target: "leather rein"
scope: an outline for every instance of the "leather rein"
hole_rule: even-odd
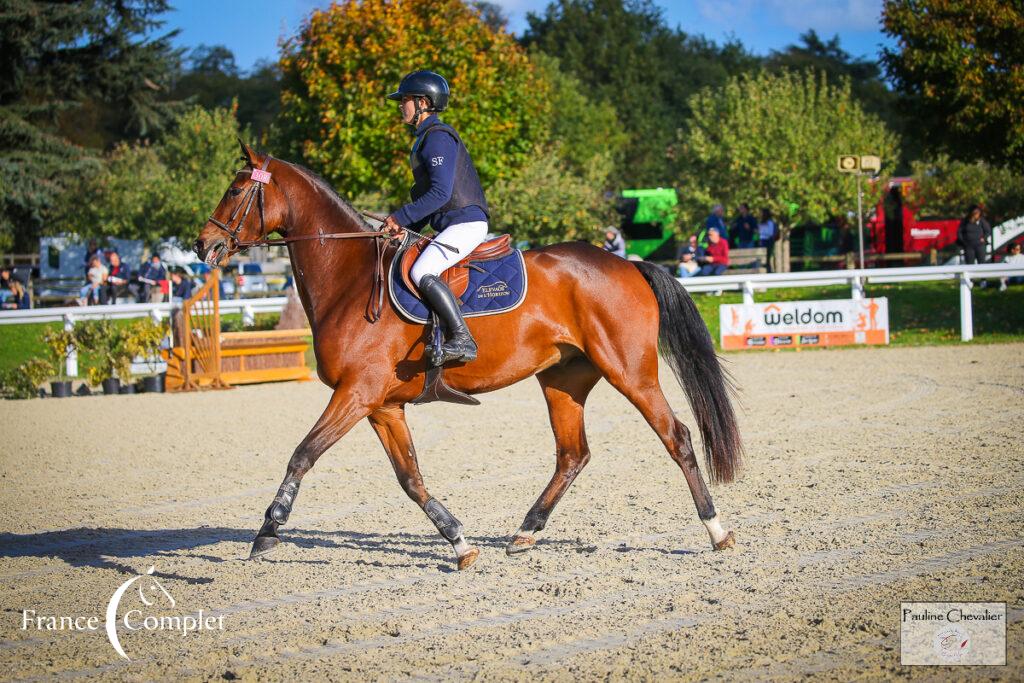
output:
[[[266,170],[272,158],[267,154],[261,168],[251,170],[252,183],[239,203],[224,223],[211,215],[208,220],[227,234],[236,249],[243,251],[253,247],[274,246],[286,246],[291,243],[302,241],[319,240],[322,246],[329,239],[342,239],[371,238],[375,240],[376,254],[373,285],[367,310],[369,321],[374,322],[379,321],[383,309],[384,287],[384,275],[383,256],[390,234],[385,231],[374,231],[350,233],[325,233],[318,226],[318,234],[289,236],[276,239],[269,239],[264,236],[255,240],[240,240],[238,236],[245,224],[255,202],[260,220],[261,235],[265,233],[264,192],[264,185],[270,181],[272,175]],[[378,219],[375,214],[363,214]],[[238,218],[237,224],[232,228],[232,223]]]

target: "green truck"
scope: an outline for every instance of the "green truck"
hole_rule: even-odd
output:
[[[627,254],[634,255],[646,260],[673,260],[675,256],[675,235],[674,228],[678,220],[678,197],[675,189],[670,188],[622,190],[617,208],[622,217],[620,229],[626,241]]]

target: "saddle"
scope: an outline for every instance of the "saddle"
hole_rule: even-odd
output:
[[[508,233],[482,243],[467,256],[443,272],[441,276],[442,281],[449,287],[455,297],[461,300],[468,287],[469,281],[469,271],[474,261],[484,261],[503,257],[512,254],[511,237]],[[409,291],[418,299],[422,299],[410,276],[410,271],[415,261],[429,244],[431,240],[427,238],[421,238],[409,246],[401,256],[399,267],[402,279]]]

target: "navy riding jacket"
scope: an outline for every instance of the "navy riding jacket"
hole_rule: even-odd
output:
[[[391,215],[401,227],[417,227],[429,221],[436,232],[454,224],[488,220],[486,203],[480,183],[464,145],[453,130],[443,124],[436,115],[431,115],[418,126],[410,158],[417,184],[413,189],[413,200]],[[459,206],[466,201],[476,202]],[[426,191],[416,191],[422,186]]]

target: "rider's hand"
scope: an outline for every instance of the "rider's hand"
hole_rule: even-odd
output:
[[[388,232],[391,238],[398,239],[402,237],[404,233],[404,230],[390,214],[385,220],[381,228],[384,231]]]

